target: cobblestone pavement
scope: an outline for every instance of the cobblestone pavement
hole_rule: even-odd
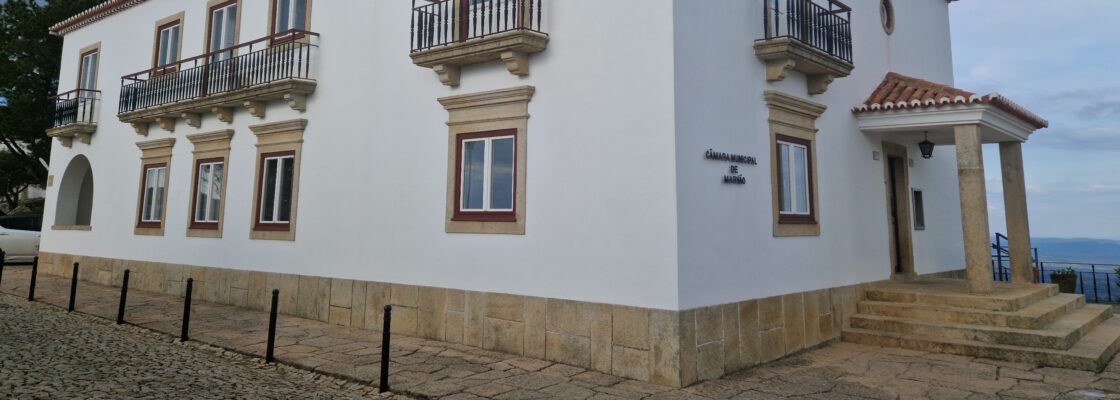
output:
[[[393,335],[389,382],[395,392],[417,397],[462,400],[486,398],[501,399],[774,399],[789,398],[812,399],[1041,399],[1120,398],[1120,360],[1115,360],[1101,373],[1052,368],[905,350],[838,343],[679,390],[619,378],[581,368],[446,343]],[[281,315],[278,325],[276,356],[279,362],[356,382],[377,383],[380,334]],[[191,340],[251,355],[263,355],[267,313],[196,301],[192,308]],[[182,298],[132,291],[129,295],[128,322],[153,331],[179,334],[182,306]],[[84,282],[79,285],[77,312],[115,319],[119,289]],[[49,346],[57,352],[72,352],[83,346],[112,347],[98,344],[109,340],[127,342],[130,337],[87,337],[46,321],[38,336],[56,340]],[[277,390],[337,390],[329,380],[301,379],[308,373],[288,368],[272,374],[294,377],[295,389],[279,378],[248,381],[258,386],[277,386]],[[40,274],[36,301],[66,306],[69,279]],[[29,268],[6,268],[0,290],[26,297]],[[76,371],[58,357],[35,361],[43,376]],[[0,330],[0,357],[13,352],[24,352],[19,357],[35,357],[27,353],[38,351],[42,343],[21,343],[18,350],[7,350],[10,333]],[[173,344],[165,339],[152,339],[174,350],[195,351],[198,362],[232,356],[230,352],[204,352]],[[14,381],[5,362],[0,373],[0,394],[27,379],[41,379],[38,375],[24,374]],[[129,373],[156,382],[172,382],[173,374],[161,376],[158,364]],[[212,387],[213,375],[236,375],[240,372],[227,369],[195,367],[200,371],[224,371],[196,378],[193,382]],[[79,323],[120,332],[103,320],[87,317]],[[39,307],[33,311],[50,321],[64,313]],[[237,358],[248,372],[264,367],[257,361]],[[341,398],[367,389],[334,393]],[[9,309],[0,308],[0,318],[8,320]],[[62,364],[58,371],[41,369]],[[319,397],[337,397],[325,391]],[[142,337],[143,329],[130,328]],[[102,382],[111,385],[115,375]],[[147,354],[165,354],[162,349]],[[311,397],[297,394],[292,398]]]
[[[64,310],[8,295],[0,295],[0,397],[17,399],[96,398],[118,399],[123,398],[311,398],[352,399],[376,396],[377,388],[287,366],[267,365],[259,360],[198,343],[181,344],[169,336],[130,326],[117,326],[105,320],[81,314],[67,314]]]

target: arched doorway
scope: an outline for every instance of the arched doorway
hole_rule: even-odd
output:
[[[73,158],[64,173],[57,194],[55,220],[55,225],[68,226],[89,226],[91,219],[94,185],[92,171],[88,159],[81,154]]]

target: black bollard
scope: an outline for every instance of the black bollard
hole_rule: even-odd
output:
[[[72,280],[70,290],[70,295],[68,308],[68,312],[73,312],[75,308],[75,298],[78,279],[79,263],[75,262],[73,265]]]
[[[125,269],[124,271],[121,290],[120,300],[119,304],[117,320],[116,324],[120,325],[124,323],[124,316],[128,286],[130,271],[129,269]]]
[[[6,255],[6,254],[1,248],[0,251],[0,282],[2,282],[2,278],[3,272],[4,262]]]
[[[381,354],[380,377],[379,392],[382,393],[389,391],[388,375],[390,346],[390,336],[391,318],[392,306],[387,304],[384,308],[384,317]]]
[[[188,278],[185,295],[183,320],[180,341],[184,342],[188,340],[189,323],[191,299],[193,284],[193,278]]]
[[[274,359],[274,355],[275,333],[277,320],[278,300],[278,289],[272,290],[271,308],[269,320],[268,331],[266,354],[266,363],[271,363]]]
[[[34,295],[36,283],[37,270],[38,264],[38,258],[37,255],[34,259],[32,268],[29,288],[28,301],[34,301]]]

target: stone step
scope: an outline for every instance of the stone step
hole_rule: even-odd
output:
[[[895,347],[932,352],[961,355],[1054,367],[1094,371],[1101,371],[1120,348],[1120,318],[1110,318],[1100,323],[1097,327],[1086,334],[1073,346],[1067,350],[1048,349],[989,343],[967,340],[922,336],[855,328],[845,329],[842,333],[843,340],[862,344],[889,347]]]
[[[1060,294],[1044,299],[1014,312],[977,309],[918,303],[902,303],[875,301],[862,301],[857,304],[859,314],[915,319],[936,322],[996,326],[1024,329],[1043,329],[1059,318],[1085,305],[1084,296],[1072,294]]]
[[[926,304],[951,307],[981,309],[982,310],[1015,312],[1037,302],[1058,294],[1058,286],[1050,284],[1020,284],[997,282],[993,283],[993,292],[986,295],[970,294],[962,280],[952,279],[923,279],[903,282],[887,282],[870,286],[865,291],[866,300],[886,302]]]
[[[1111,316],[1110,306],[1098,305],[1088,305],[1059,318],[1047,328],[1038,330],[970,324],[948,323],[884,316],[856,314],[851,317],[850,322],[852,327],[893,333],[1011,345],[1063,350],[1071,348],[1083,335]]]

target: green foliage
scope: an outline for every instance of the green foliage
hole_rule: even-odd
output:
[[[1071,266],[1066,268],[1057,270],[1051,272],[1051,277],[1054,278],[1055,276],[1060,277],[1072,277],[1076,276],[1076,272]]]
[[[45,2],[33,0],[9,0],[0,4],[0,100],[0,152],[8,152],[0,162],[0,192],[6,201],[13,190],[33,184],[41,185],[46,182],[47,171],[38,159],[49,160],[51,141],[45,135],[53,108],[52,98],[58,91],[58,83],[62,38],[50,35],[48,31],[50,26],[97,4],[100,0],[57,0]]]

